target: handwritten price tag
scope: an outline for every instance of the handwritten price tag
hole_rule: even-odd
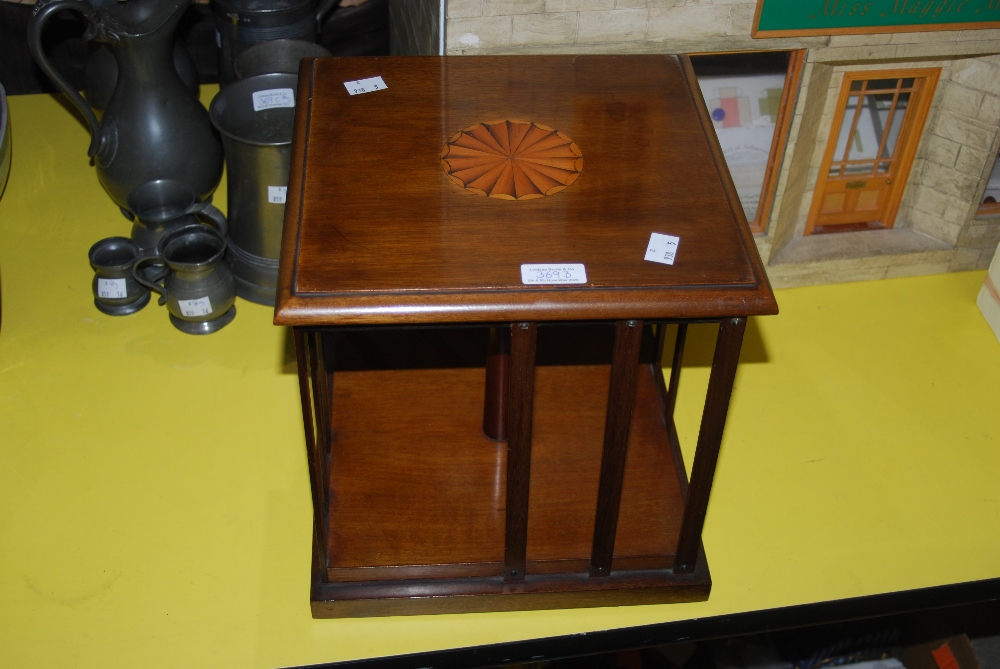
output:
[[[253,107],[255,112],[273,108],[295,108],[294,91],[290,88],[282,88],[280,89],[272,89],[257,91],[252,94]]]
[[[108,299],[119,299],[127,297],[126,281],[124,278],[116,279],[107,279],[99,278],[97,282],[98,297]]]
[[[287,186],[268,186],[268,202],[273,203],[282,204],[286,203]]]
[[[381,76],[376,76],[364,79],[344,82],[346,89],[351,96],[387,89],[387,86]]]
[[[652,233],[644,258],[645,260],[670,265],[674,264],[675,259],[679,243],[679,237],[657,233]]]
[[[178,300],[178,305],[183,316],[189,317],[206,316],[211,313],[212,309],[209,296],[203,297],[191,300]]]
[[[585,265],[577,263],[567,264],[521,264],[521,271],[522,283],[526,285],[586,284],[587,280]]]

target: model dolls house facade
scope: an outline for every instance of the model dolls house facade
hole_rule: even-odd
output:
[[[1000,241],[1000,182],[1000,3],[996,0],[869,0],[851,3],[833,0],[396,0],[391,4],[393,49],[396,54],[432,55],[688,53],[743,207],[773,285],[779,287],[987,268]]]

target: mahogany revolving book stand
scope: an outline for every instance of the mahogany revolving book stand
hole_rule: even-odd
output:
[[[317,618],[595,606],[703,600],[712,585],[700,537],[747,317],[778,312],[687,59],[646,55],[321,59],[306,61],[301,70],[275,324],[293,326],[316,520],[311,605]],[[718,337],[690,482],[680,455],[673,414],[686,326],[693,321],[718,323]],[[665,382],[661,369],[664,332],[677,324],[673,371]]]

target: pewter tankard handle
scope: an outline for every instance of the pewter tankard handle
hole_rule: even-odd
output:
[[[317,6],[316,13],[316,23],[317,33],[320,32],[323,22],[332,10],[336,9],[340,4],[341,0],[320,0]]]
[[[88,124],[91,136],[91,142],[88,152],[88,157],[94,157],[107,143],[101,131],[100,124],[91,107],[54,67],[45,55],[41,40],[44,27],[52,15],[63,10],[71,10],[82,14],[90,23],[86,36],[93,35],[93,19],[96,11],[91,4],[78,0],[58,0],[47,4],[38,3],[33,16],[28,25],[28,43],[30,52],[38,64],[83,116]]]
[[[228,231],[227,221],[225,215],[216,207],[206,200],[205,202],[195,203],[188,208],[185,213],[189,214],[202,215],[208,218],[213,226],[225,237]]]
[[[158,304],[162,306],[166,303],[167,297],[164,285],[157,282],[165,278],[168,272],[165,271],[153,280],[145,279],[139,272],[140,267],[147,262],[158,261],[163,265],[163,270],[167,269],[165,262],[156,250],[143,251],[132,265],[132,274],[136,281],[159,294]]]

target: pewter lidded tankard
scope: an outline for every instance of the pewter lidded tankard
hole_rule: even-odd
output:
[[[221,178],[223,159],[222,147],[213,130],[206,110],[182,81],[173,63],[174,32],[190,0],[130,0],[96,8],[80,0],[39,1],[29,27],[29,47],[35,60],[86,119],[92,138],[88,153],[94,160],[100,182],[119,207],[127,207],[128,194],[141,184],[158,180],[180,181],[189,184],[200,202],[210,195]],[[91,22],[86,36],[107,43],[113,51],[118,67],[118,76],[114,91],[100,122],[86,102],[53,67],[44,54],[41,44],[42,31],[49,18],[61,10],[72,10],[82,14]]]
[[[220,49],[219,72],[220,83],[224,87],[236,79],[235,61],[245,51],[256,44],[279,39],[291,39],[315,42],[319,27],[329,13],[340,4],[340,0],[258,0],[211,0]]]

